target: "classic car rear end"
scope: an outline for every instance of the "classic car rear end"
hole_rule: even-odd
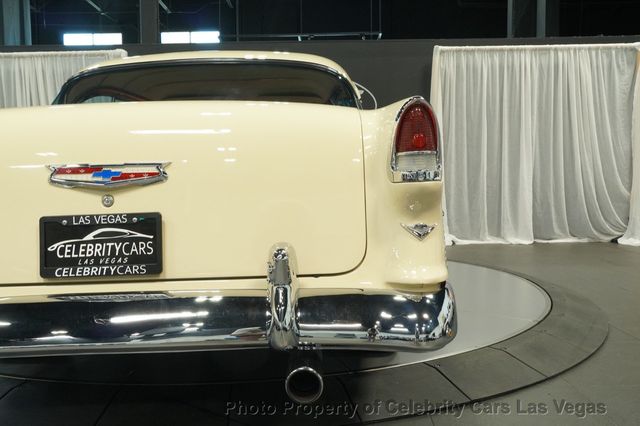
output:
[[[201,52],[127,59],[85,71],[69,81],[52,107],[0,112],[4,153],[0,161],[1,194],[4,204],[0,260],[0,356],[22,356],[114,352],[271,348],[301,353],[299,349],[423,350],[441,347],[455,335],[454,299],[447,278],[441,217],[440,142],[433,110],[420,98],[412,98],[375,110],[362,110],[355,86],[339,66],[325,58],[277,53]],[[316,370],[295,367],[289,394],[303,403],[314,398],[293,390],[296,377]]]

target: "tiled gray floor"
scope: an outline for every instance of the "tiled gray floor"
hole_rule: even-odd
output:
[[[607,418],[619,425],[635,425],[640,424],[640,341],[612,326],[606,344],[586,362],[560,376],[563,380],[579,389],[592,400],[606,403],[608,410]]]
[[[500,398],[467,405],[461,413],[436,415],[431,417],[435,426],[462,425],[485,425],[489,426],[504,425],[547,425],[570,426],[574,425],[587,426],[606,426],[615,424],[609,419],[607,414],[582,415],[570,414],[566,408],[562,411],[563,400],[569,404],[594,404],[581,390],[562,380],[562,378],[557,378]]]
[[[495,245],[454,246],[447,250],[448,259],[464,262],[469,262],[526,274],[548,282],[563,286],[589,298],[604,311],[612,325],[640,339],[640,310],[634,302],[640,300],[640,275],[637,270],[640,263],[640,247],[625,246],[609,243],[576,243],[572,244]]]
[[[24,381],[15,379],[0,377],[0,399],[7,395],[11,391],[17,387],[24,383]]]
[[[518,392],[490,401],[515,403],[518,399],[533,402],[551,402],[555,399],[579,402],[588,401],[605,404],[607,412],[604,416],[594,415],[580,419],[575,416],[558,415],[554,409],[544,416],[496,416],[467,414],[459,424],[472,425],[546,424],[553,425],[637,425],[640,421],[640,292],[640,248],[603,243],[583,244],[536,244],[529,246],[492,245],[488,246],[455,246],[448,250],[448,259],[479,264],[525,274],[559,285],[590,299],[600,307],[610,322],[609,334],[603,346],[591,357],[581,364],[555,378]],[[436,425],[455,423],[450,417],[433,416]]]
[[[184,399],[181,393],[185,390],[178,387],[173,389],[176,394],[172,394],[171,389],[163,388],[159,390],[152,387],[125,387],[120,389],[115,397],[110,403],[98,421],[96,426],[164,426],[187,425],[209,426],[226,425],[228,421],[224,415],[215,413],[183,400],[179,400],[175,396],[180,395],[179,399]]]
[[[433,416],[414,416],[412,417],[406,417],[395,419],[393,419],[383,423],[383,424],[387,425],[402,426],[434,426]]]
[[[155,391],[162,395],[165,399],[169,399],[219,416],[225,416],[227,408],[226,402],[230,400],[231,389],[231,385],[205,385],[201,386],[172,386],[162,387]]]
[[[237,404],[229,406],[230,419],[246,425],[343,425],[356,423],[360,421],[349,396],[340,382],[332,377],[326,377],[324,382],[325,390],[321,398],[307,407],[303,407],[291,402],[284,391],[284,383],[280,381],[273,381],[232,385],[231,395],[228,401],[229,404]],[[335,407],[335,411],[323,416],[325,406]],[[265,412],[265,415],[257,415],[253,413]]]
[[[417,364],[408,366],[343,376],[340,377],[358,410],[361,419],[365,421],[380,420],[408,414],[418,414],[438,408],[465,402],[469,399],[435,369],[425,364]]]
[[[484,348],[452,357],[428,362],[444,374],[453,383],[472,400],[501,393],[516,388],[534,383],[545,379],[544,375],[533,369],[507,353],[493,348]],[[496,366],[501,366],[497,370]]]
[[[0,426],[84,426],[94,424],[117,389],[107,386],[73,385],[39,382],[26,382],[8,393],[4,398],[0,399]]]
[[[541,332],[531,331],[522,336],[517,336],[507,342],[500,343],[492,346],[494,348],[500,349],[518,359],[538,372],[547,377],[554,375],[559,371],[562,371],[573,366],[590,355],[591,351],[582,348],[560,338]]]

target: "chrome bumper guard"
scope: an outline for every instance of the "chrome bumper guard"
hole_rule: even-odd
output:
[[[43,302],[18,296],[0,305],[0,357],[72,355],[95,353],[122,353],[271,348],[278,350],[305,349],[332,349],[398,351],[420,351],[438,349],[452,340],[456,332],[455,304],[452,289],[448,283],[442,283],[438,292],[416,296],[399,292],[364,293],[358,289],[300,289],[295,274],[295,257],[292,249],[284,244],[275,247],[271,252],[268,269],[267,291],[207,289],[164,293],[90,294],[49,296]]]

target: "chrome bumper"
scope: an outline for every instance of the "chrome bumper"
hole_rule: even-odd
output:
[[[186,292],[64,295],[53,295],[40,302],[18,298],[0,305],[0,357],[36,356],[99,353],[119,353],[246,349],[270,347],[277,350],[304,349],[339,349],[395,351],[417,351],[437,349],[447,344],[456,334],[455,302],[450,285],[443,282],[436,293],[417,296],[398,292],[365,293],[356,289],[299,289],[295,272],[295,260],[291,248],[283,245],[273,249],[269,264],[266,290],[244,291],[205,289]]]

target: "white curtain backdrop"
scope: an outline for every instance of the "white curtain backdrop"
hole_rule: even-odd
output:
[[[640,246],[640,47],[637,53],[635,83],[633,103],[632,126],[632,138],[633,178],[631,195],[630,200],[630,214],[628,227],[626,233],[618,242],[630,245]]]
[[[24,107],[50,104],[65,81],[74,74],[83,68],[99,62],[127,56],[127,51],[120,49],[116,50],[53,52],[0,53],[0,107]]]
[[[620,243],[640,244],[640,92],[636,80],[640,44],[594,45],[463,47],[436,47],[433,60],[431,101],[440,119],[443,138],[446,200],[445,205],[448,240],[458,243],[531,243],[535,241],[607,241],[625,234]]]

